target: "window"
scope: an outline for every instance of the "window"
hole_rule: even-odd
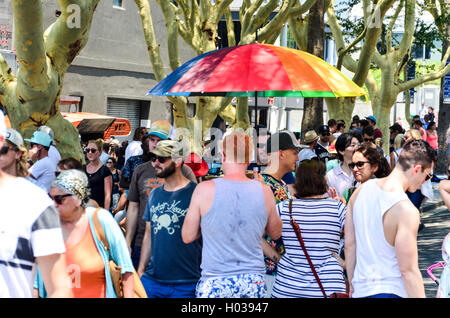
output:
[[[122,0],[113,0],[113,6],[116,7],[123,7],[122,2]]]

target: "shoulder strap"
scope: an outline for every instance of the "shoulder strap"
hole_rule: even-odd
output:
[[[97,237],[102,243],[107,251],[109,252],[109,247],[103,227],[102,227],[98,217],[98,212],[100,209],[101,208],[97,208],[93,213],[92,217],[95,233]]]
[[[325,291],[313,264],[306,249],[304,242],[302,238],[299,226],[293,219],[292,214],[292,199],[290,199],[289,202],[289,209],[290,223],[292,226],[299,242],[306,257],[308,261],[310,267],[321,290],[323,294],[324,298],[328,298]]]

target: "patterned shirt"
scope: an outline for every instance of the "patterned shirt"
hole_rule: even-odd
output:
[[[275,199],[275,203],[277,204],[287,199],[291,198],[288,188],[286,184],[283,180],[277,180],[272,176],[268,174],[261,174],[265,181],[265,184],[269,185],[274,195]],[[273,240],[265,233],[264,237],[267,241],[280,255],[284,255],[284,247],[283,242],[281,238],[277,240]],[[271,259],[265,255],[265,259],[266,275],[276,275],[277,271],[277,266],[275,262]]]

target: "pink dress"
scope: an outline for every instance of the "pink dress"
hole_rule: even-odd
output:
[[[432,133],[427,133],[427,138],[426,140],[430,145],[433,149],[438,149],[438,137],[436,133],[436,135],[430,134]]]

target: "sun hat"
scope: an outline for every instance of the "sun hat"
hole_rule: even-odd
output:
[[[171,131],[171,127],[170,123],[166,121],[160,120],[161,121],[156,121],[152,123],[150,128],[149,131],[146,136],[154,135],[164,140],[168,139]]]
[[[313,142],[318,140],[320,138],[314,130],[310,130],[306,132],[304,138],[303,143],[307,145],[311,144]]]
[[[45,147],[50,147],[52,140],[50,136],[46,133],[41,131],[35,131],[33,134],[31,139],[26,139],[24,140],[35,144],[39,144]]]

